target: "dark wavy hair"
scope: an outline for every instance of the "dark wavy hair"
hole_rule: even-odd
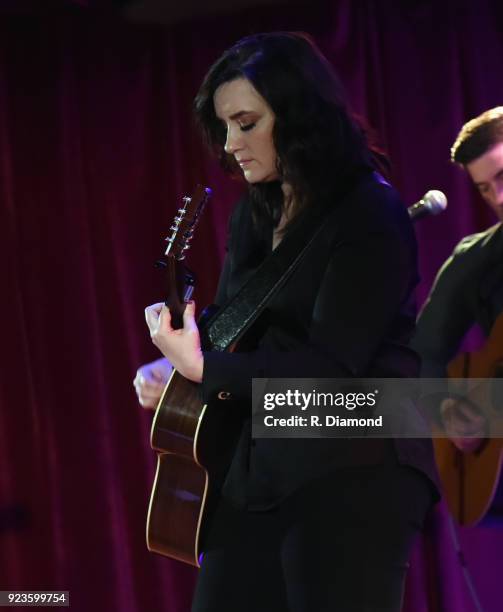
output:
[[[273,139],[278,158],[278,171],[281,178],[292,186],[295,205],[294,216],[308,206],[320,206],[334,204],[331,196],[347,185],[361,172],[371,167],[371,157],[363,131],[350,114],[345,98],[344,90],[334,70],[309,36],[303,33],[277,32],[249,36],[237,42],[216,61],[207,73],[194,101],[195,116],[208,144],[218,157],[224,169],[233,174],[242,174],[233,157],[224,151],[226,136],[225,128],[215,114],[213,97],[219,85],[240,78],[246,78],[270,106],[275,116]],[[256,219],[272,218],[275,224],[279,221],[283,199],[280,180],[269,183],[250,184],[249,189]]]

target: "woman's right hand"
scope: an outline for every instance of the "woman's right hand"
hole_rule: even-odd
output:
[[[154,409],[156,408],[166,384],[171,374],[173,368],[166,358],[162,358],[146,364],[139,368],[133,382],[139,401],[140,405],[147,409]]]

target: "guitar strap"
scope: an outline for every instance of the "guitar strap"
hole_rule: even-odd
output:
[[[244,333],[255,321],[263,311],[267,304],[295,271],[313,244],[319,239],[326,228],[332,226],[329,222],[338,210],[338,206],[326,213],[319,214],[302,223],[302,232],[306,240],[303,246],[299,252],[298,227],[290,234],[286,236],[235,295],[214,314],[201,329],[201,340],[204,348],[222,352],[228,350]],[[379,180],[377,173],[372,173],[368,176],[374,180]]]

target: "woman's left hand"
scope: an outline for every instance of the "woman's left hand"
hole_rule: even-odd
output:
[[[202,381],[204,359],[201,349],[199,333],[195,319],[195,303],[192,301],[187,304],[183,316],[183,329],[173,329],[171,325],[171,316],[169,310],[164,303],[153,304],[145,309],[146,321],[150,331],[152,341],[180,374],[191,381],[199,383]]]

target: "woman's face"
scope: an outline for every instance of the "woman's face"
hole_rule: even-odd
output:
[[[226,136],[225,151],[233,156],[241,168],[245,178],[250,183],[265,182],[277,179],[278,175],[276,163],[277,157],[272,135],[275,116],[267,103],[246,78],[240,78],[223,84],[215,91],[214,100],[215,115],[224,123],[226,130]]]

